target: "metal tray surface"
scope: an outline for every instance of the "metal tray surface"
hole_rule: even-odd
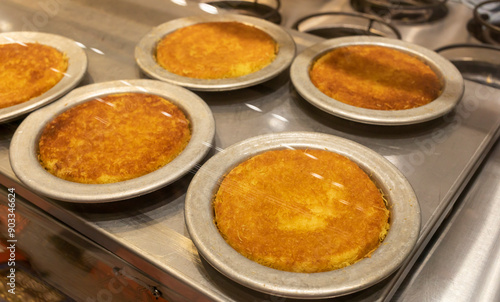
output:
[[[366,36],[354,36],[327,40],[316,44],[306,49],[295,58],[292,64],[290,72],[292,82],[298,93],[307,101],[318,108],[333,115],[346,119],[362,123],[378,125],[407,125],[425,122],[440,117],[451,111],[461,99],[464,92],[464,84],[462,75],[454,65],[443,57],[433,51],[409,42],[389,38]],[[443,90],[440,96],[429,104],[415,108],[403,110],[377,110],[362,108],[346,104],[328,96],[317,89],[310,79],[309,72],[311,66],[317,58],[326,52],[335,48],[349,46],[352,45],[377,45],[392,48],[413,55],[429,65],[443,82]]]
[[[135,48],[135,58],[138,65],[144,73],[153,78],[182,86],[192,90],[203,91],[223,91],[239,89],[255,85],[266,81],[276,76],[289,67],[296,53],[296,48],[294,40],[283,28],[268,21],[253,17],[241,15],[228,14],[210,15],[207,14],[188,17],[173,20],[162,24],[154,28],[142,38]],[[180,28],[200,23],[211,22],[219,22],[236,21],[257,27],[270,35],[279,44],[279,50],[275,59],[271,64],[256,72],[241,77],[224,79],[198,79],[181,76],[170,72],[158,65],[156,61],[156,45],[166,35]]]
[[[38,43],[50,46],[55,48],[66,55],[68,59],[68,68],[63,77],[57,84],[46,92],[39,96],[31,99],[23,103],[0,109],[0,123],[4,123],[23,116],[28,113],[33,111],[57,99],[75,87],[82,79],[87,69],[87,57],[83,49],[78,46],[75,41],[65,37],[53,34],[36,32],[8,32],[6,33],[0,33],[0,44],[21,43]]]
[[[12,169],[18,178],[33,191],[45,196],[64,201],[86,203],[100,203],[126,199],[149,193],[167,185],[178,179],[190,171],[208,152],[215,134],[215,125],[211,110],[204,101],[193,93],[181,87],[154,80],[133,80],[112,81],[84,86],[74,90],[63,98],[47,107],[32,113],[22,122],[15,132],[10,145],[10,160]],[[174,160],[163,167],[146,175],[125,181],[108,184],[85,184],[67,181],[59,178],[46,171],[39,163],[37,155],[39,137],[45,126],[49,122],[59,114],[76,105],[106,95],[127,92],[148,93],[158,95],[167,99],[182,109],[191,123],[191,140],[183,151]]]
[[[327,134],[308,132],[283,132],[254,137],[235,144],[209,159],[200,169],[193,179],[186,193],[185,206],[185,216],[188,232],[199,252],[214,268],[235,281],[252,289],[279,296],[293,298],[324,298],[340,296],[361,290],[379,282],[395,271],[409,255],[415,244],[420,231],[420,207],[412,187],[400,171],[381,155],[362,145],[347,139]],[[221,180],[234,166],[251,157],[265,151],[286,148],[302,148],[325,149],[348,157],[360,166],[372,179],[384,193],[388,201],[391,212],[391,227],[387,236],[382,244],[371,256],[345,268],[332,271],[311,274],[287,272],[274,269],[261,265],[248,259],[237,252],[225,242],[214,223],[214,219],[212,202]]]

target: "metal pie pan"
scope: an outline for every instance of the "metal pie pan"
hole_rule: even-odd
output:
[[[211,15],[207,14],[176,19],[162,24],[156,27],[150,32],[144,36],[135,48],[135,57],[138,65],[144,73],[153,78],[182,86],[192,90],[203,91],[223,91],[239,89],[255,85],[266,81],[276,76],[290,66],[296,51],[296,47],[292,38],[284,29],[277,25],[265,20],[253,17],[241,15],[229,14]],[[279,44],[279,50],[274,61],[262,69],[253,73],[239,77],[223,79],[198,79],[181,76],[170,72],[160,66],[156,61],[156,48],[157,44],[163,37],[176,30],[184,27],[200,23],[213,22],[221,22],[231,21],[236,21],[253,26],[269,34]]]
[[[8,32],[6,33],[0,33],[0,44],[21,43],[38,43],[53,47],[66,55],[68,59],[68,68],[63,77],[57,84],[46,92],[39,96],[31,99],[23,103],[0,109],[0,123],[11,121],[39,108],[57,99],[75,87],[82,79],[87,69],[87,57],[84,51],[72,40],[68,38],[53,34],[34,32]]]
[[[65,201],[79,203],[101,203],[131,198],[154,191],[171,183],[186,174],[199,163],[209,151],[215,134],[215,125],[213,116],[210,109],[203,100],[190,91],[174,85],[154,80],[126,80],[106,82],[84,86],[74,90],[61,99],[46,107],[30,114],[20,125],[14,134],[10,147],[10,160],[13,171],[20,180],[34,192],[52,198]],[[163,167],[148,174],[132,179],[120,182],[107,184],[84,184],[63,180],[47,172],[40,164],[37,157],[38,147],[38,142],[45,125],[61,113],[74,106],[93,99],[107,95],[127,92],[148,93],[163,97],[176,105],[185,113],[191,124],[191,139],[185,149],[172,161]]]
[[[345,119],[367,124],[382,125],[409,125],[429,121],[444,115],[452,110],[460,100],[464,92],[464,82],[461,74],[453,64],[435,52],[418,45],[399,40],[381,37],[363,36],[355,36],[327,40],[316,44],[306,49],[295,58],[290,69],[291,80],[298,93],[307,101],[318,108],[328,113]],[[411,55],[418,58],[429,66],[436,73],[443,83],[443,90],[440,96],[428,104],[415,108],[403,110],[378,110],[362,108],[346,104],[328,96],[315,87],[309,76],[310,67],[318,57],[333,49],[352,45],[376,45],[395,49]]]
[[[352,293],[376,284],[398,269],[413,249],[420,231],[420,208],[412,187],[398,169],[382,156],[368,148],[350,140],[326,134],[307,132],[284,132],[254,137],[236,144],[215,155],[204,164],[194,177],[187,191],[185,202],[185,216],[188,232],[199,252],[214,268],[227,277],[251,289],[282,297],[314,299],[335,297]],[[295,149],[295,148],[324,149],[346,156],[359,165],[372,179],[383,192],[388,201],[391,214],[391,227],[383,243],[371,256],[345,268],[327,272],[307,274],[281,271],[261,265],[244,257],[225,242],[214,223],[213,198],[224,176],[234,167],[245,160],[262,152],[284,148]]]

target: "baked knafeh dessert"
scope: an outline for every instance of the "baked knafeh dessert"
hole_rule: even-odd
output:
[[[160,96],[143,93],[124,93],[110,95],[84,102],[63,112],[45,126],[39,141],[39,161],[46,170],[59,178],[80,183],[101,184],[119,182],[135,178],[152,172],[164,166],[180,154],[189,142],[191,134],[189,121],[180,108]]]
[[[370,255],[379,246],[389,230],[389,218],[390,214],[382,194],[367,174],[355,163],[346,157],[333,152],[322,150],[275,150],[265,152],[248,159],[231,170],[222,180],[213,202],[214,212],[214,222],[226,242],[242,255],[265,266],[285,271],[307,273],[330,271],[348,266]]]
[[[0,108],[4,108],[19,104],[41,95],[57,84],[63,77],[68,67],[68,60],[65,55],[53,47],[37,43],[11,43],[9,44],[0,44]]]
[[[209,22],[196,24],[181,28],[167,35],[158,42],[156,49],[156,60],[161,67],[175,74],[191,78],[204,79],[222,79],[240,77],[258,71],[271,63],[275,58],[278,51],[278,45],[270,35],[258,28],[238,22],[230,21],[226,22]]]
[[[437,74],[426,64],[416,57],[398,50],[387,47],[372,45],[351,45],[332,49],[319,57],[312,65],[309,73],[312,83],[322,92],[328,96],[341,102],[358,107],[379,110],[401,110],[419,107],[429,103],[436,99],[442,92],[442,84]]]

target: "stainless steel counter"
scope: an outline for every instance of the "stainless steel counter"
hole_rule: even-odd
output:
[[[409,273],[394,297],[393,301],[450,301],[463,302],[470,301],[487,302],[500,300],[500,289],[498,280],[500,280],[500,246],[499,242],[500,230],[500,192],[499,188],[500,178],[500,145],[497,141],[495,146],[464,193],[456,203],[454,207]]]
[[[422,288],[429,290],[428,298],[445,297],[440,291],[443,287],[429,289],[426,275],[438,273],[432,259],[449,252],[444,239],[456,228],[458,218],[451,218],[438,239],[414,266],[413,265],[448,213],[499,136],[500,118],[500,91],[467,80],[464,98],[455,111],[443,118],[415,126],[387,127],[363,125],[333,117],[311,106],[296,93],[286,72],[273,79],[257,86],[235,91],[214,93],[208,92],[198,93],[212,109],[216,122],[216,137],[214,147],[209,156],[243,139],[265,133],[302,130],[330,133],[356,141],[380,153],[400,169],[415,189],[422,210],[422,227],[418,243],[412,255],[399,271],[375,286],[356,294],[333,300],[374,301],[390,300],[399,288],[396,298],[417,297]],[[20,184],[10,168],[8,156],[9,142],[19,122],[0,125],[0,183],[7,187],[15,187],[18,193],[35,205],[123,259],[188,301],[200,300],[229,301],[285,301],[285,299],[249,290],[222,276],[200,258],[185,229],[183,209],[185,192],[196,170],[168,187],[141,197],[115,203],[92,205],[71,204],[37,196]],[[86,1],[50,0],[35,2],[12,0],[0,2],[0,31],[35,30],[64,35],[83,44],[89,60],[88,71],[81,85],[99,82],[145,77],[134,62],[134,46],[152,27],[171,19],[201,12],[195,3],[190,2],[183,6],[181,1]],[[453,25],[458,15],[471,10],[454,2],[451,11],[457,12],[441,23],[420,26],[420,31],[402,25],[403,39],[431,48],[470,39],[462,28]],[[486,163],[459,204],[461,209],[477,200],[490,204],[498,203],[500,193],[488,176],[493,173],[498,177],[498,159],[500,155],[497,150]],[[296,1],[283,1],[284,26],[291,24],[298,15],[334,7],[337,1],[308,1],[308,6]],[[322,39],[290,30],[299,51]],[[480,218],[468,222],[480,228],[486,224],[489,229],[495,221],[492,210],[485,209],[492,218],[487,220]],[[451,25],[454,32],[430,39],[429,35]],[[498,251],[498,246],[478,244],[480,250]],[[462,261],[464,271],[470,270],[473,265]],[[463,211],[457,210],[452,217],[459,217]],[[409,279],[400,285],[410,271]]]

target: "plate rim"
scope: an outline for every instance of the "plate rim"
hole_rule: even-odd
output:
[[[185,219],[188,232],[200,255],[219,272],[236,282],[255,290],[274,295],[290,298],[329,298],[350,294],[376,284],[398,269],[412,251],[417,241],[421,224],[420,208],[416,195],[407,179],[392,163],[374,151],[356,142],[330,134],[298,131],[300,132],[285,132],[261,135],[236,143],[210,158],[199,170],[190,183],[185,198]],[[268,150],[291,148],[307,148],[326,149],[346,156],[358,164],[365,172],[370,173],[372,178],[385,193],[391,207],[391,228],[383,243],[371,256],[345,268],[327,272],[308,274],[281,271],[264,266],[252,261],[241,255],[224,241],[213,221],[213,197],[219,185],[220,179],[235,166],[247,158]]]
[[[214,15],[210,14],[197,15],[175,19],[156,26],[140,40],[136,47],[134,52],[136,63],[145,74],[150,77],[159,80],[182,86],[191,90],[202,91],[226,91],[244,88],[256,85],[264,82],[276,76],[290,66],[296,53],[296,46],[294,41],[290,34],[283,28],[275,24],[265,20],[254,17],[227,13]],[[166,70],[156,63],[154,55],[157,42],[166,35],[178,29],[191,25],[208,22],[215,22],[217,21],[235,21],[250,25],[262,30],[270,35],[279,44],[279,50],[275,60],[265,67],[253,73],[235,78],[221,79],[198,79],[181,76],[170,72]]]
[[[40,32],[6,32],[0,34],[0,44],[7,44],[19,42],[24,43],[39,43],[53,47],[65,54],[68,58],[68,68],[63,78],[55,85],[50,89],[41,95],[19,104],[0,109],[0,123],[4,123],[18,118],[56,100],[79,84],[87,70],[88,62],[87,56],[85,52],[74,40],[60,35]]]
[[[199,97],[190,91],[181,87],[155,80],[141,79],[131,79],[105,82],[83,86],[74,90],[59,100],[48,106],[32,113],[21,123],[14,133],[10,146],[9,154],[11,166],[16,176],[26,185],[35,192],[44,196],[63,201],[78,203],[103,203],[133,198],[157,190],[177,180],[189,172],[204,158],[211,148],[215,133],[215,122],[211,111],[207,104]],[[106,184],[85,184],[68,181],[59,178],[46,171],[39,163],[37,153],[38,140],[46,124],[59,114],[74,106],[101,96],[127,92],[152,93],[165,98],[179,107],[186,115],[190,121],[191,129],[191,138],[185,149],[171,162],[159,169],[142,176],[121,182]]]
[[[410,125],[432,120],[442,116],[454,109],[463,96],[465,87],[463,77],[457,68],[449,61],[435,52],[422,46],[405,41],[382,37],[368,36],[354,36],[326,40],[315,44],[307,48],[297,56],[292,63],[290,70],[290,75],[293,85],[297,91],[307,102],[320,109],[335,116],[360,123],[389,126]],[[326,95],[314,86],[309,77],[309,69],[314,60],[329,50],[350,45],[377,45],[399,50],[417,57],[430,66],[438,75],[443,82],[444,87],[440,96],[430,103],[416,108],[401,110],[386,111],[362,108],[343,103]]]

